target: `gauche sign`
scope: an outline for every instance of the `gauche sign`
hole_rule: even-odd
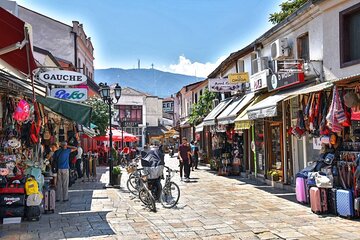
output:
[[[74,85],[78,85],[82,83],[86,82],[87,78],[86,76],[80,73],[72,71],[58,70],[52,70],[54,71],[50,71],[44,72],[39,74],[39,79],[50,84],[57,85],[67,86]]]
[[[50,96],[57,98],[63,99],[71,101],[83,101],[87,100],[87,94],[88,96],[87,89],[83,88],[53,88],[55,89],[51,89]]]

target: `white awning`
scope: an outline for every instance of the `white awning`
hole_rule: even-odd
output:
[[[204,127],[204,123],[203,122],[199,124],[195,127],[195,132],[202,132]]]
[[[217,120],[218,124],[222,124],[224,125],[234,123],[238,113],[244,108],[252,101],[254,97],[254,93],[248,93],[248,94],[240,98],[234,99],[231,104],[229,104],[227,108],[217,117]]]
[[[318,84],[308,87],[300,89],[292,93],[293,94],[286,99],[286,100],[303,94],[307,94],[317,92],[333,87],[334,84],[331,82],[325,82]]]
[[[215,125],[215,119],[230,103],[234,100],[231,98],[229,98],[222,101],[206,116],[203,121],[205,127],[206,126]]]
[[[184,121],[180,122],[180,127],[186,127],[190,126],[189,121],[188,123],[189,119],[187,117]]]
[[[333,84],[329,82],[318,84],[309,86],[309,85],[298,87],[300,88],[291,89],[279,92],[273,95],[268,97],[247,109],[247,113],[250,120],[268,117],[272,117],[277,116],[277,104],[282,101],[304,94],[321,91],[325,89],[329,88],[333,86]]]

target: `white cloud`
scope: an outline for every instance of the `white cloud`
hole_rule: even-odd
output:
[[[221,57],[214,63],[206,62],[208,63],[193,62],[192,63],[190,59],[188,59],[184,56],[179,56],[179,60],[177,64],[171,64],[171,65],[167,67],[163,67],[163,70],[169,71],[170,72],[188,75],[200,77],[207,77],[215,68],[219,66],[222,61],[227,57],[223,56]]]

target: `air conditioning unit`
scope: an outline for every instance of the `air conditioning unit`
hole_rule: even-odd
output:
[[[272,59],[279,59],[288,57],[290,54],[290,50],[287,38],[286,38],[277,39],[277,40],[271,44],[271,55]]]
[[[254,74],[264,70],[268,68],[268,57],[259,57],[261,58],[257,58],[253,60],[252,61],[252,74]]]
[[[219,104],[219,100],[217,99],[213,99],[212,104],[213,109]]]

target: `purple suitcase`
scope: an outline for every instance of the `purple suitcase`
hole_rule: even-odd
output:
[[[317,214],[327,213],[328,212],[327,197],[327,193],[326,189],[322,188],[315,187],[311,187],[310,190],[310,203],[312,212],[313,212]]]
[[[301,177],[297,177],[296,180],[296,198],[299,203],[306,204],[308,203],[308,197],[307,192],[306,179]]]
[[[44,196],[44,209],[45,213],[54,213],[55,209],[55,203],[56,199],[55,190],[51,189],[52,190],[45,191]]]

